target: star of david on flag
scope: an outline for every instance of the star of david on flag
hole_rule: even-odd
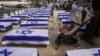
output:
[[[92,54],[95,56],[100,56],[100,51],[99,49],[97,54]]]
[[[28,30],[23,30],[21,31],[15,31],[18,33],[26,35],[24,34],[30,34],[34,31]]]
[[[5,50],[0,51],[0,54],[4,54],[4,56],[8,56],[13,52],[7,52],[7,49],[3,49]]]
[[[0,56],[38,56],[38,52],[36,48],[25,48],[13,47],[0,47]],[[26,50],[26,51],[25,52],[25,50]]]
[[[23,31],[19,34],[25,34],[23,35],[27,34],[30,34],[34,31],[28,30],[21,30]]]

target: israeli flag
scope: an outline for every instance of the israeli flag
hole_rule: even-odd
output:
[[[66,51],[66,56],[100,56],[100,48],[92,48],[90,49],[82,49],[76,50]]]
[[[0,56],[38,56],[38,53],[36,48],[25,48],[13,47],[0,47]]]
[[[15,29],[11,31],[7,34],[4,36],[43,36],[48,37],[48,30],[46,29]],[[41,35],[41,33],[42,33],[42,34]]]

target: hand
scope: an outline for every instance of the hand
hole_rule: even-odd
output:
[[[89,11],[92,13],[94,13],[94,10],[91,8]]]

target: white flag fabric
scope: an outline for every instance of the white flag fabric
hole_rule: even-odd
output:
[[[43,36],[48,37],[48,30],[46,29],[15,29],[11,31],[7,34],[5,35],[8,36]],[[41,35],[41,33],[42,33],[42,34]]]
[[[13,23],[9,22],[4,23],[6,22],[0,22],[0,28],[3,28],[4,26],[4,28],[9,26],[12,25],[12,24]]]
[[[13,47],[0,47],[0,56],[38,56],[38,53],[36,48],[25,48]]]
[[[100,56],[100,48],[92,48],[90,49],[82,49],[76,50],[66,51],[66,56]]]

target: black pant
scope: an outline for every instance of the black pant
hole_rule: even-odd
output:
[[[61,42],[69,43],[73,44],[77,44],[78,40],[69,35],[60,34],[60,36],[59,34],[56,40],[57,45],[60,45]]]

